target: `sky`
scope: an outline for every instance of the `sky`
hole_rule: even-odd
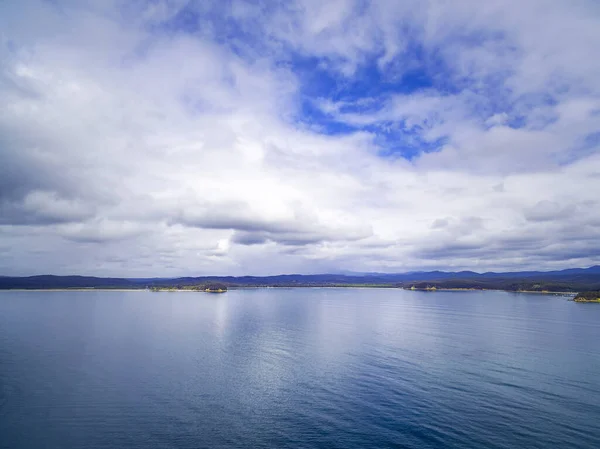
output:
[[[348,272],[402,272],[416,270],[551,270],[600,264],[600,3],[596,0],[362,0],[218,1],[157,0],[5,0],[0,3],[0,275],[73,274],[127,277]]]

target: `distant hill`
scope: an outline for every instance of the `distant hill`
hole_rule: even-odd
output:
[[[509,272],[491,272],[479,273],[471,271],[450,272],[440,271],[431,271],[427,272],[421,271],[394,274],[380,273],[361,273],[360,276],[373,277],[383,277],[400,281],[435,280],[450,279],[454,278],[469,279],[481,278],[481,279],[504,278],[529,278],[533,277],[542,278],[570,276],[579,276],[600,275],[600,265],[587,268],[578,268],[555,271],[531,271]]]
[[[373,273],[325,274],[307,275],[295,274],[271,276],[214,276],[167,278],[108,278],[84,276],[63,276],[43,275],[24,277],[14,277],[0,276],[0,289],[55,289],[78,288],[122,288],[139,289],[155,287],[203,285],[208,282],[218,282],[230,287],[299,287],[322,286],[373,286],[411,288],[460,288],[546,291],[568,292],[600,290],[600,266],[546,272],[532,271],[497,273],[493,272],[479,273],[470,271],[452,272],[437,271],[400,273]]]
[[[0,277],[0,289],[48,289],[81,288],[138,288],[145,283],[143,281],[140,285],[136,280],[132,280],[121,278],[107,278],[84,276],[65,276],[43,275],[20,277],[8,277],[4,276]]]

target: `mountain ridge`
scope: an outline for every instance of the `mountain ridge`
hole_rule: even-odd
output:
[[[474,288],[478,289],[576,291],[588,289],[600,288],[600,264],[590,267],[548,271],[496,272],[479,273],[472,271],[449,272],[436,270],[432,271],[416,271],[404,273],[288,274],[265,276],[192,276],[168,278],[159,277],[145,278],[131,278],[72,275],[67,276],[51,275],[38,275],[17,277],[11,276],[0,276],[0,289],[56,289],[79,288],[125,288],[140,289],[155,286],[185,286],[196,285],[208,282],[221,282],[231,287],[270,287],[349,286],[372,286],[414,288],[434,287],[439,288]]]

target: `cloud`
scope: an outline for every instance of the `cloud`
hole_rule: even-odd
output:
[[[231,241],[238,244],[251,245],[269,242],[274,242],[284,245],[301,245],[314,244],[326,241],[354,241],[363,239],[372,235],[372,231],[369,227],[353,225],[346,223],[339,223],[335,226],[319,223],[319,217],[310,210],[305,208],[299,203],[292,203],[288,210],[283,209],[277,213],[273,213],[260,207],[253,207],[239,201],[233,201],[214,204],[209,203],[191,210],[183,208],[179,216],[173,218],[177,223],[202,229],[230,230],[235,231],[232,235]]]
[[[338,271],[400,271],[418,269],[543,269],[597,264],[600,216],[596,195],[600,185],[600,87],[598,58],[590,58],[600,37],[600,13],[597,2],[503,1],[449,3],[440,1],[366,2],[349,0],[276,2],[218,1],[86,2],[27,0],[0,4],[0,249],[1,274],[70,273],[143,276]]]
[[[524,214],[526,219],[532,221],[554,221],[562,218],[566,218],[578,212],[573,204],[562,207],[556,202],[546,200],[542,200],[534,205],[534,206],[526,210]]]
[[[91,218],[94,214],[92,207],[84,202],[74,199],[67,199],[59,197],[55,192],[37,191],[31,191],[25,196],[21,202],[8,200],[0,201],[0,223],[16,225],[25,224],[51,224],[71,222],[76,222]]]
[[[137,223],[121,222],[117,222],[106,220],[94,220],[90,222],[68,224],[59,229],[59,234],[71,241],[87,243],[103,243],[134,239],[146,230]]]

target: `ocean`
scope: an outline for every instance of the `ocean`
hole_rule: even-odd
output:
[[[280,289],[231,290],[225,294],[131,291],[0,291],[0,447],[14,449],[47,448],[451,448],[600,448],[600,304],[578,304],[559,296],[497,292],[415,292],[396,289],[312,288]]]

